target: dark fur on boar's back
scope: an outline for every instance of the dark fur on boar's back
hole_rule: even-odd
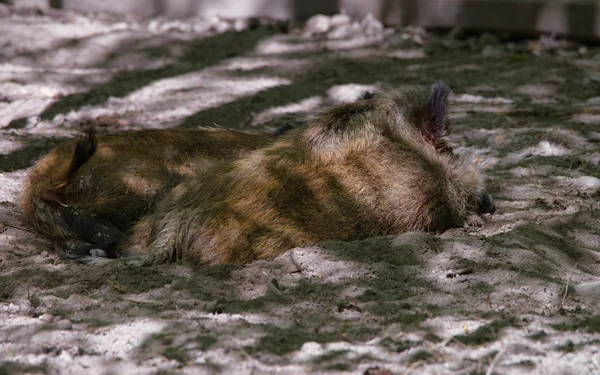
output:
[[[216,163],[234,159],[251,150],[266,146],[274,141],[275,137],[267,134],[232,130],[200,128],[202,129],[189,129],[150,130],[97,136],[91,131],[81,140],[66,143],[56,148],[38,162],[32,169],[25,184],[21,204],[33,225],[44,235],[56,241],[63,256],[76,258],[80,255],[89,255],[89,249],[102,248],[108,256],[115,257],[122,237],[163,195],[185,178],[208,168]]]
[[[233,161],[219,164],[186,180],[166,195],[153,212],[139,221],[124,244],[125,254],[141,258],[142,263],[157,263],[183,259],[199,264],[242,264],[257,259],[272,258],[290,248],[312,244],[325,240],[354,240],[372,236],[394,234],[412,230],[439,231],[463,225],[470,214],[492,212],[493,206],[491,198],[484,190],[482,179],[473,164],[454,155],[445,138],[448,127],[446,112],[448,89],[444,83],[436,83],[429,93],[412,88],[377,95],[358,102],[330,108],[308,122],[307,126],[282,137],[271,145]]]

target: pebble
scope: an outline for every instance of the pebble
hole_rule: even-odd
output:
[[[350,24],[348,25],[343,25],[333,28],[332,29],[327,35],[328,39],[342,39],[350,37],[351,35],[355,33],[356,29]]]
[[[447,362],[445,365],[448,370],[455,371],[459,371],[465,368],[465,367],[469,365],[463,360],[456,360],[458,361]]]
[[[360,22],[362,28],[366,35],[371,36],[375,36],[380,34],[384,30],[384,26],[381,21],[377,20],[372,13],[368,13]]]
[[[88,330],[89,326],[89,324],[85,323],[80,323],[76,324],[73,324],[72,326],[72,330],[79,331],[84,331]]]
[[[58,114],[53,118],[52,122],[51,122],[53,126],[57,127],[62,125],[65,121],[65,115],[61,113],[62,114]]]
[[[42,321],[47,323],[52,322],[52,321],[54,318],[53,314],[45,313],[41,315],[40,314],[39,319]]]
[[[283,298],[284,296],[277,280],[274,278],[267,282],[267,288],[265,294],[266,297],[271,297],[276,299]]]
[[[599,297],[600,295],[600,282],[594,281],[592,282],[587,282],[572,286],[572,288],[577,294],[581,296],[592,297]]]
[[[576,186],[583,190],[588,190],[595,191],[600,188],[600,179],[592,176],[583,176],[576,178],[574,182]]]
[[[66,319],[62,319],[56,323],[56,328],[60,330],[71,330],[72,326],[72,324],[70,320]]]
[[[70,352],[66,350],[62,350],[58,356],[62,361],[67,362],[67,363],[72,361],[73,359],[73,357]]]
[[[350,16],[342,13],[343,14],[337,14],[330,17],[330,27],[333,28],[345,25],[351,24],[352,20]]]
[[[233,28],[236,32],[240,32],[246,30],[248,27],[248,20],[244,19],[238,19],[233,22]]]
[[[481,53],[484,58],[494,58],[501,57],[503,54],[504,50],[500,47],[488,45],[483,48]]]
[[[329,31],[331,26],[330,23],[330,17],[320,14],[313,16],[307,20],[305,28],[305,32],[306,36],[311,36],[317,34],[325,33]]]
[[[596,97],[589,98],[586,102],[587,104],[596,105],[600,105],[600,96],[596,96]]]
[[[73,347],[66,348],[64,351],[68,353],[71,357],[74,357],[79,356],[84,354],[85,352],[83,348],[77,346],[73,346]]]
[[[96,248],[94,248],[89,251],[89,252],[92,257],[95,257],[106,258],[107,256],[106,252],[104,250]]]

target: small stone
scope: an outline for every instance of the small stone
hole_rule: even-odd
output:
[[[64,350],[65,351],[72,357],[76,357],[85,354],[85,352],[83,348],[77,346],[73,346]]]
[[[107,256],[106,252],[104,250],[96,248],[94,248],[89,251],[89,252],[92,257],[97,257],[106,258]]]
[[[72,326],[72,324],[70,320],[66,319],[62,319],[56,323],[56,328],[60,330],[71,330]]]
[[[573,181],[577,186],[578,187],[583,190],[594,191],[600,188],[600,179],[592,176],[584,176],[577,178]]]
[[[281,299],[285,298],[285,297],[277,280],[273,278],[267,282],[267,288],[265,293],[265,297],[275,299]]]
[[[211,313],[218,313],[220,309],[219,310],[218,304],[218,300],[212,300],[214,301],[209,301],[205,303],[204,308],[205,311]]]
[[[216,17],[211,20],[211,29],[217,33],[223,33],[230,30],[231,29],[231,25],[227,21],[223,20],[219,17]]]
[[[322,345],[316,342],[311,341],[309,342],[305,342],[300,349],[300,352],[306,353],[312,355],[318,355],[323,352],[322,347]]]
[[[59,348],[60,352],[59,354],[58,352],[58,358],[67,363],[71,362],[73,359],[73,357],[69,351],[65,350],[60,350]]]
[[[589,98],[586,102],[587,104],[596,105],[600,105],[600,96],[596,96],[596,97]]]
[[[40,314],[39,319],[42,321],[46,323],[51,323],[54,318],[53,314],[45,313],[41,315]]]
[[[233,22],[233,28],[236,32],[240,32],[246,30],[248,27],[248,20],[244,19],[238,19]]]
[[[87,331],[89,327],[89,324],[85,323],[79,323],[77,324],[73,324],[72,326],[72,330],[79,331]]]
[[[479,38],[479,42],[483,45],[496,45],[500,44],[500,42],[499,38],[496,34],[485,32]]]
[[[365,375],[394,375],[394,373],[384,368],[376,367],[370,367],[362,374]]]
[[[342,25],[338,27],[332,28],[332,29],[327,35],[328,39],[342,39],[347,38],[353,35],[355,30],[352,26],[351,24],[347,25]]]
[[[594,281],[592,282],[588,282],[575,285],[571,287],[577,294],[581,296],[592,297],[600,297],[600,282]]]
[[[42,121],[40,116],[31,116],[27,118],[27,127],[34,127]]]
[[[49,257],[49,253],[48,252],[44,250],[44,252],[43,250],[40,254],[40,256],[43,258],[47,258]]]
[[[20,310],[20,306],[13,303],[10,303],[8,307],[8,311],[14,313],[18,312]]]
[[[483,49],[481,53],[484,58],[494,58],[501,57],[503,54],[502,48],[498,47],[499,46],[486,45]]]
[[[52,123],[52,125],[57,127],[61,125],[65,122],[65,115],[61,113],[62,114],[58,114],[53,118]]]
[[[375,36],[381,34],[385,26],[378,20],[375,17],[372,13],[368,13],[360,22],[362,28],[364,32],[367,36]]]
[[[337,14],[330,17],[330,26],[331,28],[338,27],[344,25],[348,25],[352,23],[351,17],[349,15],[345,14],[341,13],[343,14]]]
[[[463,360],[456,360],[458,361],[454,361],[446,363],[445,365],[448,370],[454,371],[458,371],[462,370],[469,365],[467,361]]]
[[[41,86],[43,87],[40,87],[39,91],[41,95],[50,98],[54,98],[58,97],[60,93],[58,89],[53,87],[45,86]]]
[[[313,16],[307,20],[305,28],[305,35],[308,36],[325,33],[329,31],[331,26],[330,23],[330,17],[320,14]]]

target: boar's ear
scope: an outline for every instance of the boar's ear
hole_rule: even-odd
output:
[[[91,127],[86,130],[85,136],[80,139],[76,145],[74,154],[69,167],[67,174],[67,180],[70,180],[80,167],[88,161],[94,154],[97,148],[97,141],[95,135],[96,135],[95,128]]]
[[[446,135],[447,125],[448,122],[446,112],[447,100],[450,90],[444,81],[439,81],[432,85],[430,96],[426,105],[425,114],[422,120],[421,127],[421,132],[428,142],[435,144],[443,137]]]
[[[94,154],[97,148],[97,141],[95,137],[95,129],[91,127],[86,130],[86,135],[79,140],[75,146],[75,150],[69,166],[62,182],[57,187],[52,189],[61,194],[62,194],[64,188],[69,184],[76,173]]]

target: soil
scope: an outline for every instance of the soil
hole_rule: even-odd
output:
[[[464,36],[449,34],[434,35],[418,28],[386,29],[371,17],[354,24],[342,15],[313,19],[304,25],[239,20],[157,19],[142,22],[108,15],[32,9],[14,9],[0,4],[0,353],[0,374],[577,374],[600,374],[600,48],[546,37],[534,40],[514,40],[491,34]],[[412,84],[425,87],[443,78],[453,89],[451,114],[456,151],[480,166],[498,209],[480,228],[457,228],[441,234],[409,233],[354,242],[331,242],[290,250],[271,261],[258,261],[246,266],[195,267],[184,263],[141,268],[119,263],[90,266],[59,260],[51,243],[31,230],[17,203],[22,181],[33,162],[65,139],[76,137],[91,123],[101,132],[202,125],[273,131],[278,126],[332,104],[355,100],[362,90]]]

